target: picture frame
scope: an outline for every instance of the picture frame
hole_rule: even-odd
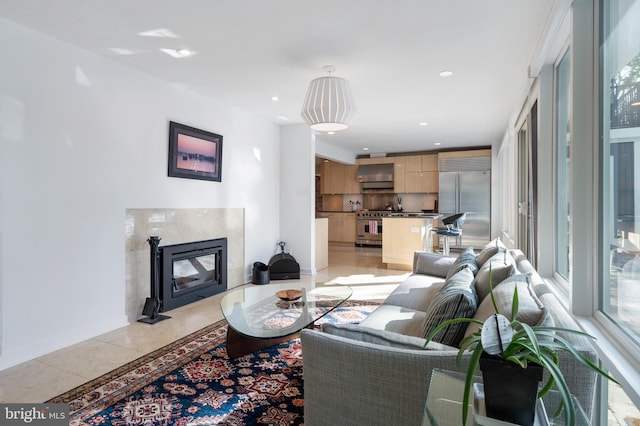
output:
[[[169,134],[168,176],[221,182],[222,160],[222,150],[223,136],[218,134],[171,121],[170,120]]]

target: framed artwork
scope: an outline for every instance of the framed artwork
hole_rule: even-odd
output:
[[[222,158],[222,148],[223,136],[171,121],[169,129],[169,145],[168,176],[221,182]]]

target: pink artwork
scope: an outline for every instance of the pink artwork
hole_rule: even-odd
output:
[[[221,181],[222,137],[223,136],[170,121],[169,150],[169,165],[168,176],[173,177],[179,177],[193,179]]]

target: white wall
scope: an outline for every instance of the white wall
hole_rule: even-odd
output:
[[[245,260],[248,277],[253,260],[269,259],[279,236],[279,178],[280,160],[279,129],[276,125],[176,86],[165,83],[95,55],[0,19],[0,39],[12,41],[3,45],[3,58],[0,70],[0,234],[1,342],[0,369],[124,325],[125,269],[124,217],[126,208],[210,208],[229,207],[245,209]],[[169,119],[224,135],[221,183],[167,177],[168,124]]]
[[[321,140],[322,135],[315,136],[316,155],[322,158],[331,160],[339,162],[345,164],[355,164],[356,158],[355,154],[346,150],[340,148],[334,145],[329,144]]]
[[[281,127],[281,148],[283,157],[288,156],[299,161],[288,161],[281,171],[281,204],[282,208],[280,219],[281,239],[287,243],[287,247],[298,263],[303,274],[316,274],[315,257],[315,137],[307,124],[295,124]]]

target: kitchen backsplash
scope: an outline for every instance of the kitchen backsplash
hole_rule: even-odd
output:
[[[437,194],[402,194],[383,193],[379,194],[359,194],[337,195],[322,195],[322,211],[339,211],[348,212],[362,209],[375,210],[385,210],[388,205],[391,205],[394,211],[398,209],[398,198],[400,198],[402,210],[408,212],[419,212],[422,210],[433,210],[438,197]]]

